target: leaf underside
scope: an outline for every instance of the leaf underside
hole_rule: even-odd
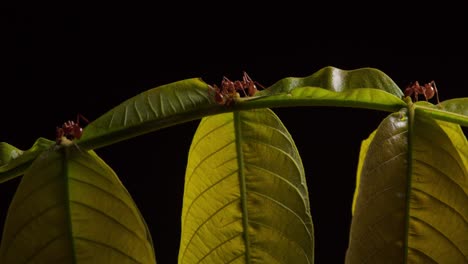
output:
[[[131,197],[113,171],[93,152],[84,152],[75,146],[48,150],[36,159],[21,181],[8,211],[0,251],[0,263],[156,263],[150,235],[145,222]]]
[[[360,180],[356,192],[353,218],[351,227],[349,247],[347,252],[346,263],[466,263],[468,259],[468,177],[467,171],[468,163],[468,143],[459,125],[446,122],[433,120],[430,115],[416,114],[410,128],[412,132],[408,133],[408,119],[404,111],[391,115],[383,121],[371,139],[370,144],[362,149],[366,153],[359,176]]]
[[[231,105],[221,105],[216,102],[214,89],[199,78],[186,79],[154,88],[137,95],[125,101],[90,123],[84,130],[83,137],[76,143],[86,149],[94,149],[166,127],[212,115],[239,110],[291,106],[336,106],[357,107],[388,111],[396,111],[405,106],[405,102],[401,99],[402,93],[398,87],[389,77],[379,70],[371,68],[365,68],[353,70],[343,70],[333,67],[325,67],[312,75],[304,78],[284,78],[266,89],[258,92],[254,96],[235,99],[235,103]]]
[[[261,109],[223,114],[203,118],[195,134],[190,150],[186,174],[182,218],[182,234],[178,263],[313,263],[313,228],[309,204],[307,186],[301,159],[290,135],[275,114],[269,109]]]
[[[467,171],[468,165],[468,143],[459,125],[441,121],[437,121],[425,115],[416,115],[414,122],[414,132],[412,138],[412,147],[411,160],[412,168],[409,205],[408,244],[407,263],[468,263],[468,175]]]
[[[408,133],[407,119],[402,112],[392,114],[385,119],[371,137],[372,141],[363,150],[367,149],[360,173],[360,179],[356,196],[350,234],[350,239],[346,257],[346,263],[401,263],[404,258],[403,246],[404,242],[406,202],[406,181],[407,139]]]
[[[373,68],[363,68],[352,70],[344,70],[334,67],[324,67],[312,75],[305,77],[288,77],[280,80],[271,86],[249,97],[234,98],[234,103],[229,105],[223,105],[216,102],[214,88],[199,78],[193,78],[174,82],[150,89],[124,101],[87,125],[83,131],[83,136],[79,139],[75,139],[75,143],[85,150],[97,149],[118,142],[167,127],[217,114],[235,111],[263,108],[305,106],[326,106],[362,108],[393,112],[407,105],[401,98],[403,94],[397,85],[385,73]],[[0,182],[22,175],[34,159],[42,150],[25,155],[29,158],[23,162],[13,161],[9,163],[2,161],[0,169]]]

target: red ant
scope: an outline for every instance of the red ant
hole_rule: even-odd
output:
[[[83,130],[79,123],[80,119],[84,120],[86,123],[90,123],[89,122],[85,117],[78,113],[77,117],[76,122],[70,120],[63,123],[61,127],[57,127],[56,130],[56,143],[60,145],[64,137],[69,140],[77,139],[81,138],[82,134],[83,134]]]
[[[405,97],[414,95],[414,98],[417,103],[419,94],[425,95],[424,96],[426,100],[427,101],[432,98],[436,95],[437,102],[438,104],[440,103],[438,95],[438,91],[436,87],[436,85],[434,81],[432,81],[423,85],[423,86],[419,85],[418,81],[413,82],[415,83],[410,83],[405,90],[404,95],[405,93]]]
[[[233,104],[233,103],[236,98],[253,96],[258,91],[256,85],[257,83],[260,87],[265,88],[257,82],[252,80],[248,74],[244,70],[242,82],[238,80],[234,81],[229,80],[227,77],[223,77],[221,84],[221,88],[216,85],[210,86],[211,90],[215,92],[215,101],[219,104],[228,106]],[[238,91],[242,91],[242,97],[241,95]]]

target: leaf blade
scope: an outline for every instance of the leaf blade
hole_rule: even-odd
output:
[[[155,263],[151,240],[145,223],[132,199],[115,174],[94,152],[88,153],[71,146],[48,151],[38,157],[23,178],[9,208],[0,250],[0,259],[2,263],[25,263],[29,261],[51,263],[58,261],[70,263],[89,263],[96,261],[103,263]]]
[[[404,242],[406,199],[406,164],[408,127],[404,112],[398,112],[390,115],[381,123],[374,134],[365,154],[365,160],[363,161],[355,202],[354,212],[351,225],[349,244],[346,254],[346,263],[370,263],[401,262],[404,258],[403,246]]]
[[[22,175],[25,171],[31,164],[36,157],[42,152],[50,148],[55,142],[44,138],[38,138],[31,148],[27,150],[21,150],[5,142],[0,142],[0,184],[14,178]]]
[[[468,254],[468,245],[465,240],[468,235],[468,177],[467,173],[468,161],[468,143],[459,125],[447,122],[435,120],[429,115],[415,111],[412,118],[407,118],[404,111],[391,115],[382,122],[368,147],[362,167],[352,222],[349,245],[346,257],[347,263],[386,262],[425,263],[466,262]],[[390,143],[397,135],[404,135],[401,139]]]
[[[191,146],[187,168],[182,219],[182,234],[179,258],[179,263],[196,263],[201,260],[227,264],[235,259],[245,263],[256,261],[272,263],[281,263],[282,256],[292,263],[313,263],[313,231],[303,167],[291,137],[271,110],[256,110],[229,114],[222,114],[202,119]],[[286,226],[279,226],[284,219],[291,223],[290,230],[284,230]],[[277,157],[275,161],[284,167],[277,166],[271,161],[272,157]]]
[[[389,77],[379,70],[371,68],[365,68],[347,71],[332,67],[326,67],[309,76],[302,78],[288,77],[279,81],[267,89],[257,92],[253,97],[234,98],[234,104],[229,106],[217,104],[214,89],[197,77],[164,85],[151,89],[125,101],[89,124],[84,129],[83,137],[76,143],[85,149],[94,149],[166,127],[212,115],[228,112],[261,108],[293,106],[317,106],[321,105],[332,106],[359,107],[394,112],[407,105],[401,100],[402,92],[398,87]]]
[[[439,263],[449,262],[462,263],[468,261],[468,244],[466,240],[468,236],[468,185],[468,175],[467,171],[468,163],[468,143],[459,125],[441,121],[437,121],[425,115],[415,114],[412,159],[412,174],[409,210],[408,261],[424,260]]]
[[[468,127],[468,98],[456,98],[454,99],[446,100],[437,105],[433,105],[427,102],[422,101],[414,104],[415,110],[418,114],[423,114],[431,116],[435,119],[456,123],[463,126]]]

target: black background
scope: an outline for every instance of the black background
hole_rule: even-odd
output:
[[[92,121],[124,100],[150,88],[187,78],[201,77],[208,83],[219,83],[224,75],[233,80],[241,78],[243,70],[266,87],[283,78],[307,76],[328,65],[347,70],[373,66],[387,74],[402,88],[415,79],[421,82],[436,81],[442,100],[467,96],[466,16],[456,6],[446,10],[399,7],[390,11],[387,6],[371,7],[344,6],[336,3],[326,6],[270,5],[257,8],[245,3],[199,6],[174,2],[159,6],[139,6],[73,7],[27,8],[2,11],[2,71],[0,101],[0,139],[22,149],[28,149],[38,137],[54,138],[55,127],[81,113]],[[354,178],[360,144],[388,113],[357,109],[298,107],[274,109],[291,133],[301,154],[308,179],[312,215],[315,227],[316,263],[343,263],[351,218],[351,202],[355,185]],[[137,203],[151,230],[159,263],[176,263],[180,236],[180,219],[184,173],[188,150],[199,121],[194,121],[168,128],[96,150],[98,154],[115,170]],[[18,178],[0,185],[0,225],[2,227],[9,203],[19,182]]]

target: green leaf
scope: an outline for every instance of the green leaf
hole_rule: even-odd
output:
[[[155,259],[150,234],[144,221],[132,198],[113,171],[93,152],[85,152],[73,146],[67,147],[56,147],[45,152],[35,160],[23,177],[15,194],[7,215],[0,251],[0,263],[155,263]]]
[[[457,99],[452,99],[442,102],[438,105],[433,105],[427,102],[422,101],[414,104],[415,110],[418,113],[423,113],[430,116],[435,119],[447,121],[468,127],[468,98],[455,98]]]
[[[206,116],[235,111],[263,108],[294,106],[338,106],[366,108],[393,112],[405,107],[406,103],[401,99],[402,93],[398,87],[389,77],[379,70],[371,68],[365,68],[347,71],[332,67],[325,67],[313,75],[303,78],[284,78],[265,90],[260,91],[252,97],[233,98],[234,104],[229,106],[218,104],[215,99],[215,93],[210,86],[198,78],[184,80],[168,84],[148,90],[125,101],[89,124],[84,130],[82,138],[76,143],[85,149],[94,149],[180,123],[198,119]]]
[[[415,114],[413,132],[411,138],[412,144],[411,163],[411,178],[409,204],[408,237],[408,263],[468,263],[468,171],[468,143],[459,125],[441,121],[437,121],[427,116]]]
[[[385,91],[399,98],[402,98],[403,93],[393,80],[380,70],[373,68],[366,67],[353,70],[344,70],[334,67],[329,66],[323,68],[310,76],[302,78],[292,77],[284,78],[273,85],[265,92],[274,94],[279,93],[290,92],[294,89],[301,87],[319,87],[330,91],[337,92],[361,88],[372,88]]]
[[[313,228],[308,197],[307,184],[301,160],[292,138],[277,116],[269,108],[216,115],[203,118],[195,134],[189,153],[189,158],[186,173],[182,217],[182,234],[178,263],[313,263]]]
[[[377,130],[374,130],[371,134],[367,139],[362,141],[361,144],[358,163],[356,177],[356,185],[354,194],[353,198],[352,209],[352,214],[354,215],[357,197],[359,192],[359,186],[361,179],[362,170],[369,146],[373,140]]]
[[[404,252],[403,248],[405,228],[406,197],[407,180],[406,176],[407,168],[407,119],[403,111],[392,114],[385,119],[371,137],[360,172],[360,180],[356,191],[354,211],[351,225],[350,240],[346,256],[346,263],[402,263],[404,258]]]
[[[77,141],[80,146],[86,149],[93,149],[159,129],[200,118],[204,115],[212,114],[216,112],[214,99],[210,97],[209,86],[198,78],[193,78],[172,83],[148,90],[133,97],[125,101],[97,119],[91,122],[84,128],[82,138]]]
[[[347,253],[347,263],[465,263],[468,259],[468,206],[468,150],[468,143],[459,125],[447,122],[435,120],[425,113],[421,114],[417,112],[408,119],[405,110],[391,115],[381,123],[367,149],[361,171],[351,228],[349,247]]]
[[[373,68],[363,68],[352,70],[344,70],[334,67],[329,66],[322,69],[310,76],[302,78],[297,78],[291,77],[282,79],[267,89],[258,93],[259,96],[267,96],[251,103],[256,106],[276,107],[283,106],[336,106],[355,107],[395,112],[406,105],[402,99],[403,95],[401,90],[392,79],[382,72]]]
[[[446,111],[459,114],[468,117],[468,97],[464,97],[466,98],[457,98],[446,100],[440,103],[440,107]]]
[[[347,89],[339,92],[331,91],[317,87],[310,87],[308,86],[296,88],[286,93],[275,94],[269,95],[265,95],[249,102],[250,108],[271,107],[311,106],[326,106],[343,107],[362,108],[375,110],[392,112],[397,111],[406,105],[403,100],[385,91],[373,88],[365,88]]]
[[[2,183],[21,175],[24,173],[38,155],[44,151],[50,148],[55,142],[44,138],[38,138],[31,148],[25,151],[17,148],[5,142],[0,142],[0,183]]]

